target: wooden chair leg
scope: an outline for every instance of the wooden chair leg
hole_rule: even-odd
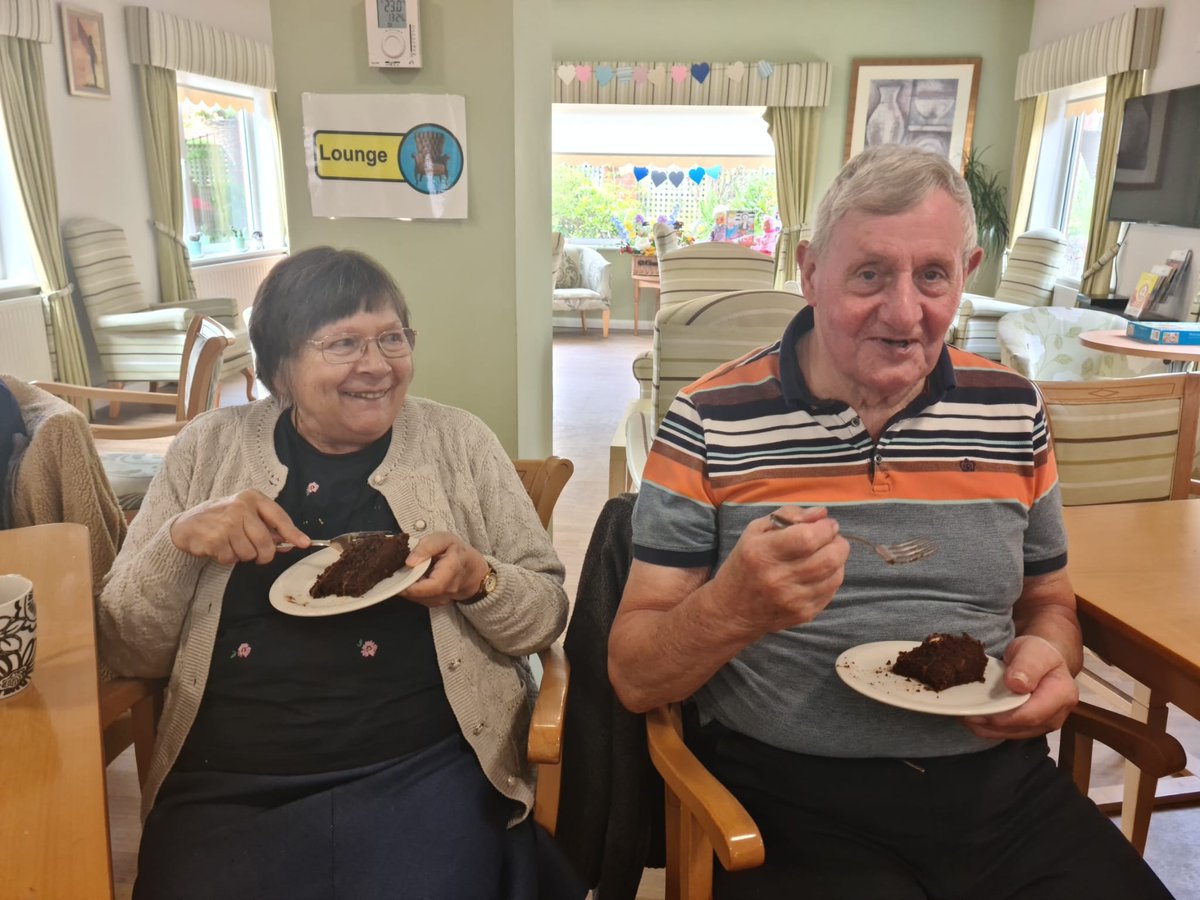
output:
[[[108,414],[110,421],[114,421],[119,417],[120,411],[120,403],[117,401],[109,401]],[[124,388],[124,382],[112,382],[109,386],[115,389],[120,390]]]
[[[149,771],[154,743],[158,716],[157,701],[161,694],[144,697],[132,706],[130,710],[137,771],[140,785],[144,785]]]
[[[602,334],[603,338],[607,339],[609,335],[610,315],[610,309],[604,309],[602,313]]]
[[[246,366],[242,371],[247,383],[246,389],[247,401],[254,401],[255,371],[251,368]]]
[[[586,333],[588,329],[587,323],[586,314],[580,311],[581,326],[581,330]]]

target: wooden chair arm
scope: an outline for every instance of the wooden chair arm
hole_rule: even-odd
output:
[[[1146,775],[1155,779],[1179,772],[1186,766],[1186,753],[1178,740],[1165,732],[1154,731],[1145,724],[1128,716],[1081,701],[1073,711],[1063,727],[1063,736],[1066,743],[1071,744],[1077,734],[1100,741],[1137,766]]]
[[[661,707],[646,713],[648,747],[652,762],[666,784],[667,790],[676,795],[681,803],[698,822],[724,868],[733,871],[757,867],[763,863],[765,856],[762,836],[753,820],[736,798],[709,773],[684,743],[675,710]]]
[[[35,381],[31,383],[51,394],[67,399],[103,400],[122,403],[127,402],[169,406],[176,407],[178,400],[177,394],[92,387],[48,381]]]
[[[532,715],[528,743],[528,761],[534,764],[558,764],[561,760],[563,731],[570,667],[562,646],[556,644],[539,653],[543,674],[538,697]]]
[[[174,421],[167,423],[152,425],[112,425],[94,424],[90,426],[93,437],[99,439],[136,440],[175,436],[188,422]]]

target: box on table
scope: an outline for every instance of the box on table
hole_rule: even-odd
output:
[[[1132,339],[1148,343],[1178,345],[1200,345],[1200,323],[1146,323],[1130,321],[1126,327],[1126,336]]]

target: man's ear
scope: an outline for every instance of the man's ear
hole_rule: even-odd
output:
[[[802,294],[807,299],[812,297],[811,279],[816,266],[816,260],[810,252],[810,242],[806,240],[798,242],[795,252],[798,278],[801,282]]]
[[[982,248],[976,247],[967,258],[967,262],[964,273],[964,281],[978,268],[984,259],[985,253]]]

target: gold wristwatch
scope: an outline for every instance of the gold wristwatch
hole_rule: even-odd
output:
[[[496,589],[498,585],[498,579],[497,574],[493,567],[489,564],[488,571],[481,580],[478,591],[473,595],[457,602],[461,604],[473,604],[486,598],[492,594]]]

